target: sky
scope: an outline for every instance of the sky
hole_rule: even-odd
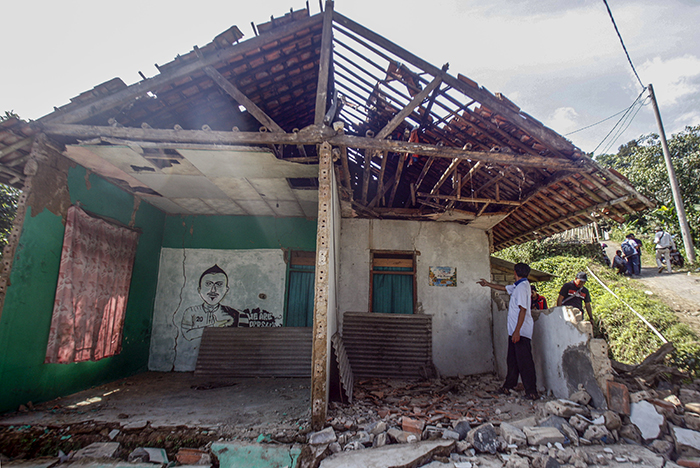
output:
[[[602,0],[401,0],[335,0],[335,10],[392,41],[438,67],[449,61],[451,75],[464,74],[492,92],[502,92],[523,110],[567,138],[587,153],[615,152],[619,146],[642,135],[659,131],[648,99],[635,109],[636,118],[614,128],[622,114],[609,118],[631,106],[643,90],[632,71]],[[99,0],[28,0],[3,4],[3,42],[0,72],[0,114],[12,110],[24,119],[36,119],[69,102],[70,98],[118,76],[128,85],[140,81],[139,70],[148,78],[157,74],[155,63],[162,64],[209,41],[235,23],[248,39],[254,35],[250,23],[261,23],[290,11],[307,7],[304,0],[225,1],[133,0],[110,2]],[[668,138],[690,125],[700,124],[700,0],[607,0],[643,85],[653,84]],[[319,0],[309,0],[311,14],[319,13]],[[608,119],[586,130],[570,133]]]

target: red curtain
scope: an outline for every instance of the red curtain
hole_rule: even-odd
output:
[[[92,217],[76,206],[71,206],[68,211],[56,293],[45,363],[67,363],[101,359],[121,352],[122,331],[138,236],[138,232]]]

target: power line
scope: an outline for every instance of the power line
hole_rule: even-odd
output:
[[[620,114],[629,110],[629,107],[628,107],[606,118],[595,123],[589,125],[568,133],[564,134],[564,136],[568,136],[593,127],[613,118]]]
[[[632,109],[637,105],[647,88],[644,88],[630,107],[625,110],[623,115],[608,133],[591,153],[595,153],[616,130],[619,126],[623,125],[623,123],[631,113]],[[614,142],[619,136],[619,132],[612,141]],[[632,117],[632,118],[633,120],[636,115],[636,111]],[[629,126],[630,120],[627,126]]]
[[[604,2],[616,32],[618,36],[623,49],[626,55],[633,72],[642,88],[645,88],[634,66],[630,57],[618,28],[613,17],[611,10],[608,4],[607,0],[602,0]]]

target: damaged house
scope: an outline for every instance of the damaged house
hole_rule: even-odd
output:
[[[491,293],[475,282],[491,276],[490,253],[605,218],[621,221],[623,216],[652,206],[621,175],[600,165],[499,93],[493,94],[465,76],[427,62],[338,12],[329,0],[320,14],[299,9],[255,27],[255,37],[245,39],[235,25],[210,42],[158,67],[159,74],[128,86],[117,77],[81,94],[34,123],[9,120],[0,124],[0,180],[22,190],[15,225],[3,257],[0,328],[0,410],[8,411],[29,400],[42,401],[144,371],[185,371],[216,376],[293,376],[310,378],[312,421],[316,428],[324,423],[334,368],[350,396],[353,376],[469,375],[499,370],[498,333]]]

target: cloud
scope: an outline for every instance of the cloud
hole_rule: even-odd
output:
[[[546,125],[560,133],[565,133],[573,131],[579,127],[578,120],[579,115],[573,107],[561,107],[554,110],[553,114],[546,120]]]
[[[639,70],[639,74],[653,84],[656,96],[660,106],[678,104],[681,100],[697,93],[700,82],[700,58],[690,54],[665,60],[658,56],[643,63]]]
[[[686,126],[693,126],[700,125],[700,111],[691,111],[677,116],[674,120],[674,124],[675,124],[684,128]]]

